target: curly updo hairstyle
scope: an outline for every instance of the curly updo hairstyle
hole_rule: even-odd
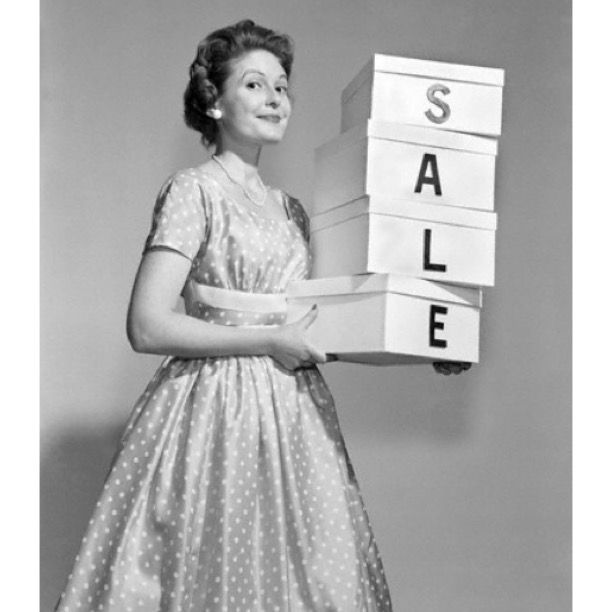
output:
[[[184,94],[184,119],[187,125],[201,134],[202,143],[206,146],[215,144],[219,130],[216,121],[205,113],[212,108],[223,91],[223,86],[231,71],[231,61],[252,50],[265,50],[275,55],[289,78],[293,61],[293,43],[290,37],[258,25],[251,20],[243,20],[235,24],[214,31],[199,43],[196,56],[189,69],[190,80]]]

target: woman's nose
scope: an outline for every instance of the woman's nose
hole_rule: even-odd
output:
[[[273,107],[273,108],[277,108],[280,104],[280,93],[273,88],[269,89],[268,93],[267,104]]]

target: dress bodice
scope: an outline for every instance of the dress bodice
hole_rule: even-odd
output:
[[[232,325],[276,324],[283,322],[285,313],[259,305],[250,310],[247,300],[239,300],[246,294],[282,294],[290,281],[308,278],[311,266],[311,255],[308,244],[308,219],[300,203],[281,191],[281,195],[287,215],[285,219],[267,218],[254,206],[238,202],[227,193],[220,183],[200,167],[177,172],[165,183],[160,192],[154,211],[151,231],[147,237],[145,249],[163,247],[178,251],[190,259],[192,263],[183,291],[186,313],[211,322]],[[218,294],[230,298],[229,291],[236,292],[236,306],[227,308],[227,298],[221,307],[213,298]]]

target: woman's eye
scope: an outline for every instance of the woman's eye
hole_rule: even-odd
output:
[[[260,87],[261,85],[259,82],[255,81],[247,83],[247,87],[251,89],[255,89]]]
[[[288,87],[284,85],[280,85],[282,86],[277,86],[276,89],[278,92],[286,94],[288,91]]]

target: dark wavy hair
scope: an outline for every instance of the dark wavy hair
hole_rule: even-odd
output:
[[[187,125],[201,134],[202,143],[207,147],[215,143],[218,135],[217,122],[205,113],[213,107],[218,98],[223,92],[223,86],[230,73],[231,61],[252,50],[265,50],[275,55],[289,78],[293,61],[293,42],[289,36],[258,25],[248,19],[212,32],[198,44],[196,56],[189,69],[190,79],[184,94],[184,119]]]

